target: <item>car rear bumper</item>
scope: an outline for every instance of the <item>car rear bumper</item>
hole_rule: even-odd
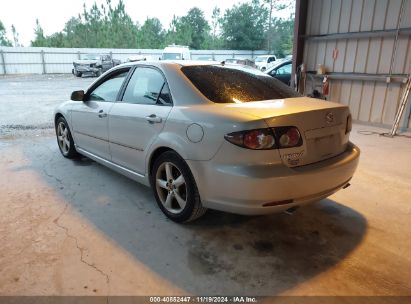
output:
[[[297,206],[320,200],[327,197],[347,185],[356,170],[359,160],[360,150],[354,145],[349,143],[345,152],[335,157],[319,162],[299,167],[290,168],[280,163],[265,165],[227,165],[218,161],[218,156],[209,161],[187,161],[192,171],[197,183],[203,205],[209,208],[234,213],[250,215],[264,214],[278,212]]]

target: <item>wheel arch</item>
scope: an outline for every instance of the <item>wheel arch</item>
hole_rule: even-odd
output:
[[[147,171],[149,179],[150,182],[151,180],[152,171],[155,161],[159,156],[168,151],[172,151],[176,153],[181,156],[177,151],[169,147],[163,146],[159,146],[161,147],[157,147],[150,155],[148,162]]]
[[[55,112],[54,123],[54,124],[56,128],[57,121],[60,117],[64,118],[66,120],[67,122],[67,120],[62,113],[58,112],[56,114]]]

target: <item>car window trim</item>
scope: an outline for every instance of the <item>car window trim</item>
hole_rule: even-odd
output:
[[[136,65],[133,69],[129,71],[129,74],[124,83],[124,89],[123,86],[121,91],[120,89],[121,95],[122,96],[118,96],[118,102],[124,103],[128,103],[123,101],[125,91],[130,81],[132,76],[135,72],[137,70],[140,68],[148,68],[153,69],[159,72],[162,76],[164,81],[163,85],[160,90],[159,93],[161,93],[162,89],[163,89],[165,84],[168,86],[171,100],[171,104],[160,104],[158,103],[158,99],[160,95],[158,96],[155,104],[147,103],[132,103],[135,105],[143,105],[164,106],[169,106],[173,107],[174,106],[173,99],[169,85],[167,79],[162,71],[157,67],[150,65],[145,64],[141,64],[140,65]]]
[[[117,95],[117,99],[118,101],[120,91],[124,85],[126,79],[128,78],[131,68],[130,66],[126,67],[123,67],[115,70],[111,72],[102,78],[100,79],[92,86],[86,91],[84,100],[87,102],[89,101],[88,98],[89,98],[91,93],[99,86],[106,81],[113,77],[114,75],[119,74],[120,74],[127,71],[128,73],[125,79],[120,87],[119,93]],[[113,102],[117,102],[115,101],[110,101]]]
[[[137,67],[136,66],[132,66],[129,71],[129,72],[122,85],[119,91],[116,102],[121,103],[123,102],[122,99],[124,95],[125,91],[132,76]]]

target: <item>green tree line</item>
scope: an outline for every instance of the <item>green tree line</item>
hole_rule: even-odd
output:
[[[279,18],[273,17],[274,11],[289,8],[292,12],[293,1],[279,0],[252,0],[237,4],[223,12],[216,6],[213,11],[210,24],[207,20],[203,11],[197,7],[193,7],[183,16],[174,16],[168,28],[165,29],[158,18],[148,18],[141,24],[134,22],[127,13],[123,0],[113,6],[110,0],[106,0],[106,4],[99,6],[95,3],[89,8],[83,5],[83,10],[77,17],[73,17],[67,21],[62,31],[46,36],[38,20],[36,20],[34,31],[35,39],[30,42],[32,46],[40,47],[117,48],[161,49],[170,44],[188,45],[192,49],[224,49],[267,50],[281,56],[291,53],[294,21],[293,14],[286,18]],[[18,45],[18,34],[13,26],[14,43],[7,39],[4,27],[0,20],[0,45]]]

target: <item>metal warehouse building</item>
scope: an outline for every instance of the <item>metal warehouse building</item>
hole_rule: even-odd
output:
[[[408,77],[411,72],[411,0],[296,0],[296,18],[293,56],[295,60],[293,71],[304,62],[307,73],[317,71],[319,66],[325,68],[329,82],[329,99],[350,105],[353,119],[362,122],[391,126],[394,121]],[[306,93],[312,88],[321,85],[324,76],[314,75],[306,80]],[[411,127],[410,112],[410,101],[399,124],[402,129]]]

